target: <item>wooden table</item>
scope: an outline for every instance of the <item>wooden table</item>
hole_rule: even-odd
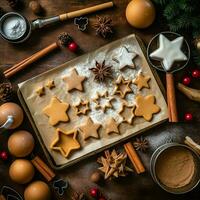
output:
[[[141,30],[136,30],[128,25],[125,18],[125,9],[129,0],[114,0],[116,7],[112,9],[98,13],[89,16],[89,28],[87,32],[82,32],[78,31],[72,20],[67,22],[57,24],[47,28],[35,31],[29,40],[22,44],[18,45],[9,44],[1,39],[0,42],[0,69],[4,70],[9,67],[36,52],[56,40],[58,35],[62,32],[67,32],[72,35],[74,39],[80,46],[83,52],[88,52],[98,48],[112,41],[132,33],[138,34],[144,41],[146,45],[151,37],[162,30],[168,29],[159,22],[160,16],[157,16],[157,21],[149,29]],[[161,199],[165,200],[174,199],[198,199],[198,189],[186,195],[176,196],[168,194],[159,188],[152,180],[148,171],[142,175],[133,174],[123,179],[108,181],[103,185],[99,186],[106,196],[113,200],[140,200]],[[179,117],[181,121],[185,112],[189,112],[193,113],[195,122],[191,124],[182,123],[178,124],[170,124],[166,123],[145,133],[150,142],[150,151],[146,154],[140,154],[148,170],[149,162],[151,154],[156,147],[158,141],[166,142],[166,137],[173,138],[173,141],[178,141],[182,142],[185,135],[189,135],[200,141],[200,129],[199,125],[200,117],[200,107],[198,103],[190,101],[181,93],[177,92],[177,97],[178,107]],[[29,67],[12,78],[11,81],[17,89],[17,83],[21,82],[70,60],[77,56],[66,49],[52,53]],[[74,190],[87,192],[88,188],[95,186],[89,180],[90,174],[99,166],[96,162],[97,155],[79,163],[75,166],[69,168],[57,173],[64,177],[68,177],[71,186]],[[107,0],[61,0],[57,1],[53,0],[42,0],[41,5],[46,9],[46,16],[51,16],[63,13],[67,11],[71,11],[101,3]],[[108,15],[113,18],[115,29],[115,34],[112,39],[106,40],[96,36],[94,31],[91,26],[95,19],[96,14],[101,15]],[[9,185],[23,193],[24,187],[13,183],[8,176],[8,169],[9,163],[0,163],[0,189],[4,184]],[[25,3],[25,8],[19,12],[23,14],[32,21],[35,17],[28,7],[28,0]],[[0,150],[6,147],[6,142],[9,134],[0,134]],[[181,82],[183,75],[189,72],[189,68],[181,71],[176,74],[176,80]],[[26,118],[21,128],[32,131],[30,124]],[[7,11],[11,9],[6,5],[6,1],[2,1],[0,6]],[[192,87],[199,88],[199,80],[193,80]],[[55,196],[51,199],[70,199],[69,197],[61,198]],[[160,73],[159,74],[165,85],[164,74]],[[43,179],[38,172],[35,179]],[[190,67],[195,67],[194,65],[190,64]],[[123,146],[118,144],[118,147]],[[41,149],[41,156],[45,159],[42,155]],[[40,148],[38,144],[37,148]]]

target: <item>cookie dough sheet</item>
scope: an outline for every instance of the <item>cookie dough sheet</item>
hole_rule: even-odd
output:
[[[141,48],[134,34],[124,38],[109,44],[93,52],[84,55],[42,74],[19,84],[19,89],[25,102],[47,150],[49,154],[57,166],[66,165],[64,166],[70,165],[77,161],[97,152],[105,148],[137,134],[167,119],[167,105],[159,86],[148,64]],[[145,119],[141,117],[134,117],[131,125],[127,123],[121,123],[123,119],[119,112],[121,108],[123,100],[117,95],[115,95],[115,100],[111,102],[112,108],[107,110],[105,113],[100,109],[96,111],[95,107],[95,103],[92,99],[96,97],[96,92],[102,93],[107,92],[111,96],[114,91],[116,80],[121,74],[126,79],[134,80],[141,71],[146,76],[151,76],[149,83],[150,88],[144,88],[139,91],[137,85],[131,84],[132,92],[126,95],[125,99],[128,103],[133,104],[135,100],[135,95],[140,94],[145,96],[149,94],[155,96],[156,104],[161,108],[160,112],[154,115],[151,121],[145,121]],[[52,142],[56,137],[56,128],[60,128],[66,131],[74,130],[82,125],[85,121],[86,117],[90,117],[94,123],[102,124],[99,130],[100,139],[91,138],[84,141],[79,132],[77,137],[81,145],[81,149],[78,151],[74,151],[69,158],[65,158],[58,152],[51,149],[50,146]],[[49,125],[49,118],[41,111],[50,103],[52,96],[56,96],[60,100],[71,105],[68,111],[68,115],[71,121],[65,123],[61,122],[54,126]],[[94,75],[90,69],[95,66],[96,61],[101,63],[105,60],[106,65],[112,66],[113,80],[109,80],[104,83],[101,83],[94,81]],[[83,82],[84,92],[77,91],[67,92],[66,83],[63,78],[69,75],[72,69],[75,69],[80,76],[85,76],[86,80]],[[122,70],[119,69],[119,65],[115,60],[122,54],[122,48],[126,48],[130,52],[134,52],[139,55],[134,59],[135,67],[134,69],[127,67]],[[76,104],[81,100],[87,100],[89,103],[91,111],[84,115],[79,115],[78,117],[72,106]],[[114,133],[109,135],[105,134],[104,124],[112,117],[120,125],[119,128],[120,134],[116,134]],[[45,87],[49,80],[54,80],[56,87],[51,90]],[[40,97],[36,92],[37,89],[44,86],[45,88],[45,94]],[[123,59],[128,59],[125,55]]]

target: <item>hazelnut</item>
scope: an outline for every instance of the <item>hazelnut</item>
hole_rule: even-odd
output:
[[[92,173],[90,179],[91,181],[95,183],[99,183],[102,179],[102,176],[100,172],[96,171]]]
[[[41,14],[42,10],[42,8],[39,2],[37,1],[31,1],[29,4],[29,8],[31,9],[33,13],[37,15],[40,14]]]

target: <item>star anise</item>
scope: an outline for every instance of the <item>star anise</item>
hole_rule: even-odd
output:
[[[68,43],[70,43],[74,40],[72,38],[68,33],[64,32],[62,33],[58,36],[58,40],[62,46],[66,46],[70,44]]]
[[[136,139],[133,143],[133,144],[136,149],[136,150],[140,150],[140,151],[144,152],[149,148],[149,144],[147,139],[145,139],[142,137],[138,138],[136,138]]]
[[[87,198],[85,194],[83,193],[74,192],[71,197],[72,200],[87,200]]]
[[[95,77],[94,79],[101,82],[105,81],[106,78],[112,78],[112,69],[111,71],[112,66],[107,66],[105,63],[105,59],[101,65],[100,63],[96,61],[95,66],[96,64],[96,66],[90,69],[93,73],[94,73]]]
[[[113,28],[112,30],[113,25],[112,20],[110,17],[103,17],[97,16],[97,20],[93,25],[94,29],[96,30],[96,34],[99,35],[100,35],[105,38],[111,34],[113,33]]]
[[[6,102],[11,100],[13,96],[13,90],[12,86],[10,82],[4,82],[0,84],[0,102]]]

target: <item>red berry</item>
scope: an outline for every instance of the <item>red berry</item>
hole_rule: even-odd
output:
[[[182,82],[183,82],[184,85],[189,85],[191,82],[191,78],[189,77],[184,77]]]
[[[200,78],[200,70],[196,69],[195,68],[192,72],[192,77],[195,78]]]
[[[194,116],[190,113],[185,113],[184,117],[185,121],[192,121],[193,117]]]
[[[2,151],[0,154],[0,158],[5,161],[8,159],[8,155],[6,151]]]
[[[78,46],[75,42],[71,42],[68,46],[69,50],[73,52],[76,52],[78,48]]]
[[[91,197],[96,198],[98,198],[99,194],[99,190],[96,188],[91,188],[89,192]]]

